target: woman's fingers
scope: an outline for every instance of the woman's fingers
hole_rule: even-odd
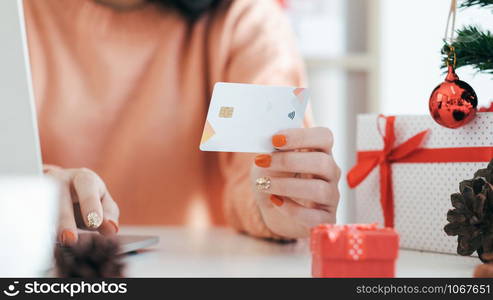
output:
[[[288,178],[274,177],[264,177],[257,180],[257,188],[260,192],[293,198],[298,198],[314,202],[329,207],[337,206],[338,196],[338,191],[336,183],[330,183],[326,181],[318,179]],[[268,180],[268,184],[264,183]]]
[[[117,205],[107,190],[103,181],[93,172],[89,170],[83,169],[75,172],[72,179],[74,188],[77,195],[81,213],[85,226],[90,229],[97,229],[102,235],[115,235],[119,230],[118,222],[119,214],[119,210]]]
[[[270,154],[263,154],[256,157],[255,162],[257,166],[268,169],[272,171],[308,174],[314,175],[327,181],[338,181],[340,177],[340,170],[333,158],[333,156],[323,152],[291,152],[277,152]]]
[[[70,192],[68,185],[63,185],[60,190],[60,215],[58,227],[58,241],[63,245],[68,246],[72,245],[76,243],[78,238],[77,231],[77,226],[75,220],[72,202]]]
[[[255,181],[255,185],[259,193],[255,193],[266,225],[274,232],[282,236],[291,237],[305,237],[309,235],[310,228],[322,223],[335,223],[336,211],[339,199],[338,182],[341,175],[340,169],[335,162],[332,156],[333,137],[329,128],[315,128],[289,129],[281,131],[272,137],[272,144],[278,151],[271,154],[264,154],[256,157],[255,164],[260,168],[253,168],[252,176]]]
[[[289,129],[278,132],[277,134],[273,136],[272,141],[273,146],[280,150],[310,149],[322,151],[328,154],[332,153],[333,139],[332,132],[328,128],[322,127],[316,127],[314,128],[303,128]]]
[[[77,196],[81,211],[83,221],[86,227],[90,229],[96,229],[101,226],[103,219],[103,209],[101,201],[105,189],[104,185],[97,175],[91,171],[83,169],[75,172],[74,173],[72,180],[73,187]]]
[[[119,229],[118,225],[119,213],[118,206],[109,193],[103,181],[97,174],[90,170],[86,169],[64,169],[57,167],[49,166],[45,166],[44,171],[45,173],[54,177],[61,182],[61,198],[59,228],[59,241],[65,245],[75,244],[78,238],[77,233],[77,227],[97,230],[104,235],[112,235],[117,233]]]

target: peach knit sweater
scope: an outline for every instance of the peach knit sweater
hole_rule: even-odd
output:
[[[193,207],[202,207],[212,224],[229,224],[240,230],[259,237],[272,237],[271,233],[263,222],[253,197],[249,174],[254,159],[251,154],[207,153],[199,151],[199,144],[213,84],[220,81],[299,86],[303,84],[303,67],[285,16],[274,0],[236,0],[222,5],[215,11],[204,16],[193,25],[189,25],[177,12],[161,10],[151,4],[129,11],[118,11],[90,0],[24,0],[42,150],[44,163],[70,168],[86,167],[94,170],[103,178],[121,210],[121,224],[184,224],[193,222],[198,216],[191,213]]]

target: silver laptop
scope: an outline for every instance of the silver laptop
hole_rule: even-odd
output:
[[[22,0],[0,0],[0,7],[0,128],[0,175],[19,175],[42,176],[42,161],[39,140],[36,114],[29,59]],[[152,236],[137,236],[119,235],[121,253],[132,252],[158,243],[158,237]]]

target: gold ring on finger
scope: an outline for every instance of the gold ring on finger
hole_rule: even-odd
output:
[[[270,189],[271,187],[271,178],[269,177],[262,177],[256,179],[256,187],[258,191],[265,191]]]

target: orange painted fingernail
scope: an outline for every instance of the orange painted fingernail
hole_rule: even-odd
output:
[[[114,230],[115,234],[119,232],[119,226],[112,220],[108,220],[108,224],[109,222],[114,228]]]
[[[281,198],[275,195],[271,195],[270,198],[271,202],[275,205],[279,207],[283,205],[284,204],[284,200]]]
[[[256,156],[255,160],[255,164],[260,167],[265,168],[266,168],[270,167],[272,159],[270,155],[264,154]]]
[[[118,225],[115,221],[108,219],[104,219],[101,225],[98,229],[98,231],[102,234],[106,236],[111,236],[117,234],[119,230],[119,226]]]
[[[60,236],[60,241],[62,245],[66,246],[70,246],[75,244],[76,242],[76,237],[74,233],[72,231],[68,230],[63,230]]]
[[[281,147],[286,145],[287,141],[286,140],[286,136],[284,135],[274,135],[272,138],[272,142],[273,146],[277,147]]]

